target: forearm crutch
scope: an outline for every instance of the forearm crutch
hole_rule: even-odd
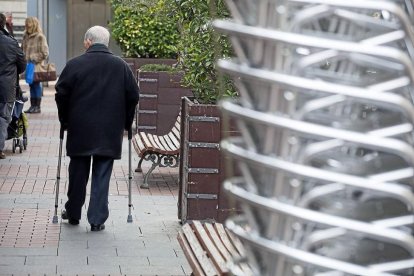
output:
[[[55,203],[55,207],[53,219],[52,223],[58,223],[58,218],[57,214],[59,195],[60,177],[61,163],[62,153],[62,149],[64,134],[64,130],[62,126],[60,128],[60,138],[59,151],[58,164],[56,182],[56,188]]]
[[[128,130],[128,152],[129,154],[128,159],[129,157],[128,166],[128,172],[129,170],[128,177],[128,214],[127,221],[128,223],[132,223],[133,221],[131,213],[132,203],[131,187],[132,175],[132,160],[131,162],[132,154],[131,147],[132,141],[131,143],[132,137],[132,133],[131,126]]]

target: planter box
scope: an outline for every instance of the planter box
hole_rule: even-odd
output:
[[[139,104],[136,109],[135,119],[135,132],[144,131],[160,135],[164,134],[170,130],[179,112],[181,102],[180,98],[168,101],[169,98],[174,97],[173,93],[178,94],[184,96],[191,96],[192,94],[189,89],[182,88],[180,84],[181,76],[177,74],[177,76],[167,76],[168,74],[164,73],[159,82],[159,71],[157,76],[151,75],[143,76],[144,80],[139,82],[139,68],[146,64],[163,64],[172,65],[178,62],[176,59],[137,58],[122,58],[130,67],[137,79],[140,85],[140,99]],[[169,93],[172,90],[176,90],[171,93]],[[164,93],[168,89],[168,93]],[[160,103],[157,101],[161,99]],[[166,102],[168,104],[162,104]]]
[[[127,62],[136,77],[138,76],[138,71],[140,67],[146,64],[163,64],[172,65],[178,62],[177,61],[176,59],[167,59],[147,58],[123,58],[124,61]]]
[[[178,73],[156,72],[143,72],[139,71],[138,76],[138,80],[140,87],[140,99],[138,107],[138,131],[144,131],[158,135],[162,135],[170,131],[180,110],[181,104],[181,98],[185,96],[192,96],[192,93],[190,89],[182,87],[181,82],[182,74]]]
[[[224,171],[225,158],[221,153],[219,143],[224,135],[237,135],[237,131],[231,130],[225,134],[222,130],[222,122],[221,113],[217,105],[207,105],[195,104],[186,97],[182,101],[180,169],[179,174],[179,191],[178,214],[179,219],[183,223],[189,220],[213,220],[218,222],[222,222],[232,213],[236,210],[229,202],[228,198],[224,194],[221,187],[225,177],[225,169]]]

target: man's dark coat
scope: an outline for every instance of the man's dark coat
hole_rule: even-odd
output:
[[[0,103],[10,103],[15,101],[16,97],[16,86],[18,74],[22,73],[25,70],[26,64],[25,58],[22,50],[19,46],[17,41],[12,37],[4,30],[0,28]]]
[[[132,72],[126,62],[112,54],[105,45],[93,44],[84,54],[69,61],[62,72],[56,85],[56,99],[60,121],[63,127],[67,129],[67,142],[66,147],[68,156],[104,156],[116,159],[121,159],[122,143],[124,129],[130,128],[132,124],[135,110],[139,97],[139,88]]]

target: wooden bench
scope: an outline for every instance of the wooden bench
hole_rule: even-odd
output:
[[[140,185],[141,188],[149,188],[148,181],[148,177],[157,166],[162,167],[177,167],[179,164],[180,140],[181,118],[181,114],[179,114],[170,132],[161,136],[148,133],[141,131],[134,135],[133,144],[136,151],[140,158],[136,172],[143,172],[141,167],[143,160],[147,160],[152,161],[152,165],[148,172],[145,175],[143,184]]]
[[[231,233],[225,229],[223,225],[219,223],[202,223],[199,221],[194,221],[190,224],[188,223],[183,226],[179,232],[177,238],[182,249],[193,271],[192,275],[198,276],[207,275],[230,275],[230,271],[228,261],[240,259],[245,255],[243,246],[239,240]],[[235,267],[232,271],[236,275],[253,275],[252,271],[248,265],[241,263]],[[239,270],[239,274],[234,272]]]

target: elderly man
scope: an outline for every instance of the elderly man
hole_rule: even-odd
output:
[[[6,18],[4,14],[0,14],[0,159],[5,159],[6,157],[4,152],[5,142],[7,138],[7,129],[8,125],[11,120],[11,114],[14,102],[16,98],[16,86],[18,74],[22,73],[25,69],[26,64],[24,55],[16,40],[5,30]]]
[[[123,132],[131,128],[136,104],[139,98],[139,88],[132,72],[126,62],[112,54],[108,49],[109,33],[105,27],[95,26],[86,31],[84,38],[85,53],[69,61],[63,70],[56,85],[56,93],[55,97],[58,109],[60,123],[67,131],[66,154],[70,157],[69,174],[68,200],[62,213],[62,219],[68,219],[69,223],[73,225],[79,224],[82,207],[85,201],[86,189],[92,159],[92,170],[91,193],[87,216],[92,231],[99,231],[105,228],[104,224],[109,215],[108,202],[109,185],[114,159],[121,159]]]

